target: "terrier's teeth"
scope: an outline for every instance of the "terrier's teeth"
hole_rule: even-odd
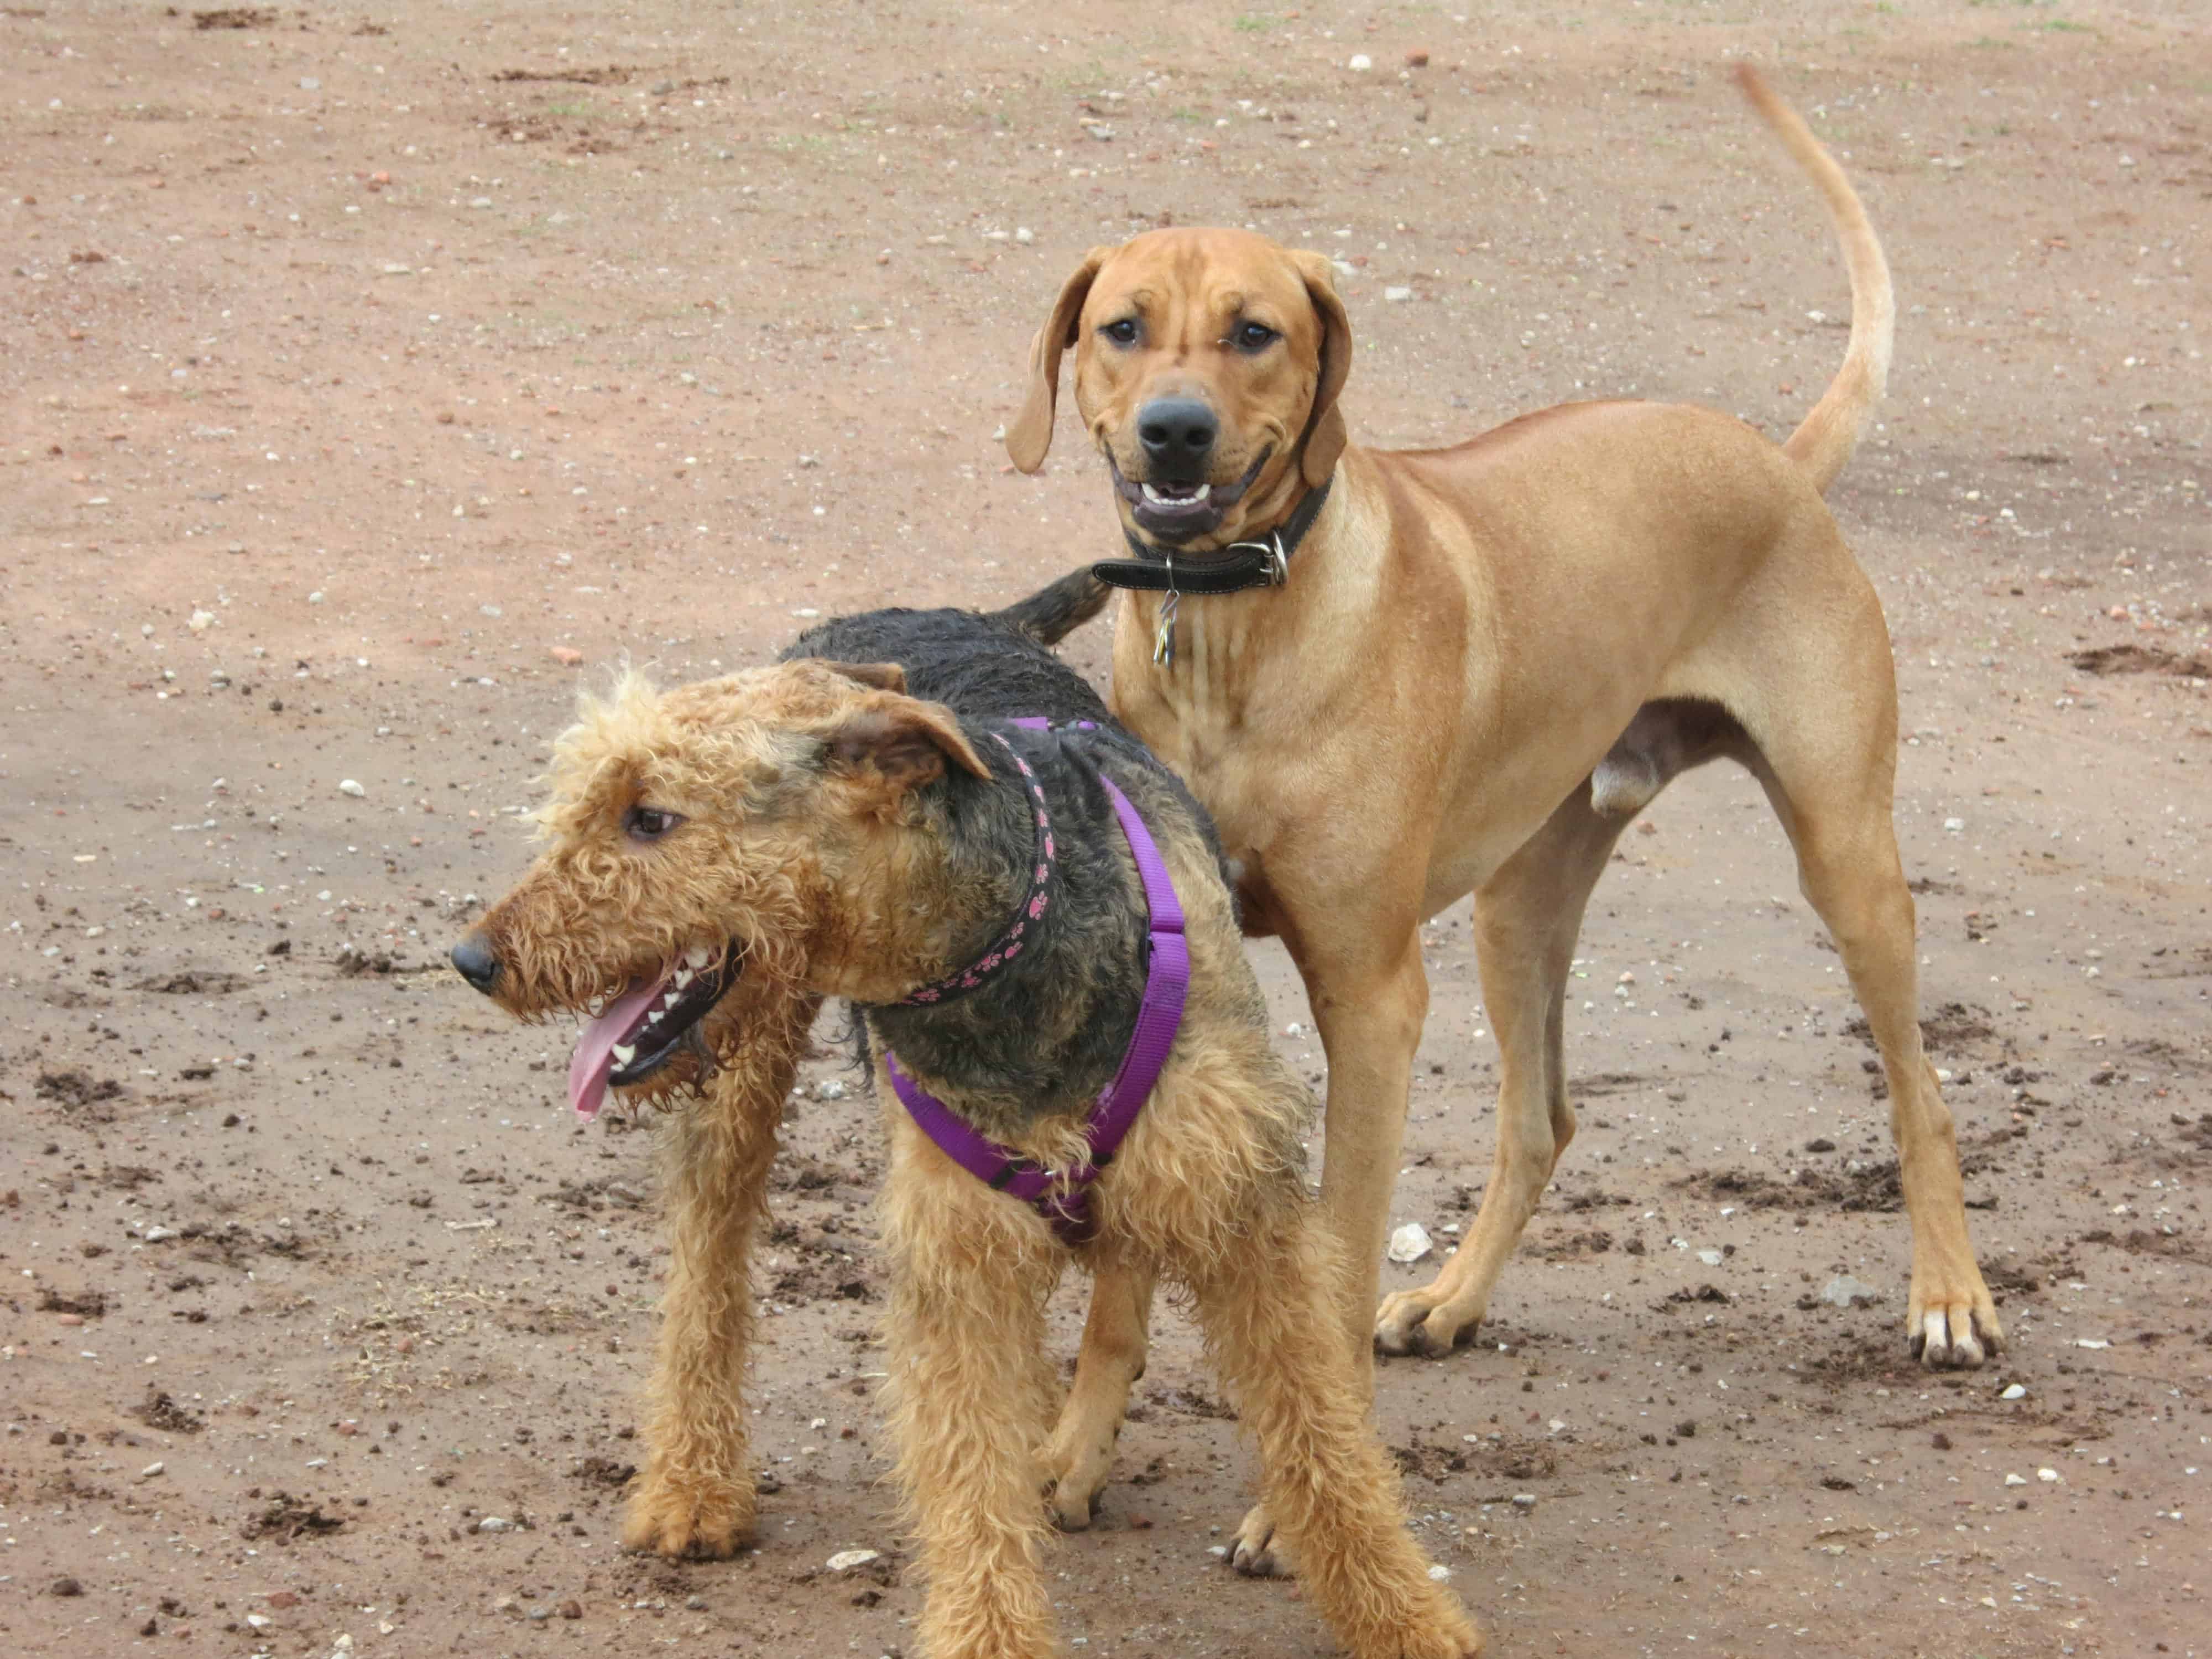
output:
[[[694,970],[703,969],[712,960],[713,953],[710,948],[703,945],[696,945],[686,951],[685,965]]]
[[[688,969],[678,969],[673,975],[672,983],[676,990],[680,992],[690,983],[697,976]]]
[[[627,1067],[635,1057],[635,1045],[616,1045],[611,1051],[612,1057],[618,1066]]]

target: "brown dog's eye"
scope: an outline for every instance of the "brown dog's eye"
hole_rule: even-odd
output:
[[[624,831],[635,841],[649,842],[663,837],[684,822],[682,816],[671,811],[639,805],[631,807],[624,817]]]
[[[1139,337],[1139,329],[1137,320],[1133,318],[1123,318],[1103,325],[1099,331],[1104,337],[1117,344],[1127,346],[1135,343]]]
[[[1233,343],[1241,350],[1255,352],[1263,349],[1279,337],[1276,331],[1257,322],[1246,322],[1235,328],[1232,336]]]

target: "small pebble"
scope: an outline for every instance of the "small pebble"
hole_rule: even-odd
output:
[[[1532,1510],[1537,1504],[1537,1498],[1532,1493],[1518,1493],[1512,1496],[1510,1502],[1514,1507],[1525,1510]]]
[[[872,1549],[860,1548],[841,1552],[830,1558],[827,1563],[828,1571],[842,1573],[848,1571],[878,1559],[881,1553]]]
[[[1371,57],[1364,54],[1356,54],[1350,58],[1347,67],[1353,72],[1366,72],[1373,68]]]
[[[364,798],[367,793],[365,787],[357,781],[351,779],[341,780],[337,787],[340,793],[353,798]]]
[[[1394,286],[1385,288],[1383,297],[1387,303],[1402,303],[1410,301],[1414,296],[1414,291],[1411,287]]]
[[[2028,1392],[2024,1385],[2015,1382],[2006,1387],[2001,1393],[1999,1398],[2003,1401],[2015,1401],[2025,1398]]]

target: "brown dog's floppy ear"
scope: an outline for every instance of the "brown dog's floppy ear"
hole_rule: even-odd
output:
[[[1310,487],[1317,488],[1329,478],[1349,439],[1338,398],[1348,377],[1352,359],[1352,337],[1347,314],[1336,291],[1330,261],[1322,254],[1301,250],[1292,254],[1322,330],[1316,387],[1303,441],[1300,459],[1301,474]]]
[[[1081,311],[1097,273],[1114,250],[1103,246],[1091,248],[1064,284],[1048,319],[1032,340],[1030,359],[1030,382],[1023,406],[1006,429],[1006,448],[1015,466],[1024,474],[1033,474],[1041,467],[1049,448],[1055,416],[1059,368],[1063,352],[1074,343]]]
[[[902,665],[896,663],[852,663],[825,660],[823,665],[838,674],[858,684],[878,690],[902,693],[906,690],[906,673]]]
[[[992,774],[966,739],[951,712],[942,705],[902,696],[875,697],[854,710],[826,737],[831,765],[848,771],[872,769],[901,789],[916,788],[944,775],[948,759],[978,778],[988,781]]]

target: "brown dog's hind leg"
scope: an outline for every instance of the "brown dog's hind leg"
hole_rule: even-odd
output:
[[[1375,1345],[1388,1353],[1446,1354],[1479,1325],[1495,1285],[1577,1126],[1567,1096],[1564,1055],[1564,991],[1587,901],[1628,817],[1603,816],[1592,808],[1590,790],[1578,787],[1475,896],[1476,939],[1485,1004],[1500,1048],[1499,1127],[1493,1170],[1471,1234],[1427,1287],[1394,1293],[1383,1301],[1375,1320]]]
[[[1044,1455],[1047,1502],[1062,1531],[1087,1530],[1109,1473],[1131,1388],[1145,1373],[1154,1274],[1152,1268],[1115,1262],[1097,1267],[1074,1379]]]
[[[1753,768],[1789,834],[1797,855],[1801,890],[1831,931],[1878,1049],[1890,1091],[1891,1121],[1914,1241],[1907,1321],[1909,1347],[1929,1368],[1978,1368],[1989,1354],[2003,1351],[2003,1331],[1967,1233],[1954,1121],[1924,1052],[1918,1020],[1914,907],[1899,860],[1892,822],[1889,767],[1855,770],[1829,763],[1796,768],[1786,782],[1770,757]]]
[[[928,1588],[915,1645],[925,1655],[961,1659],[1043,1659],[1058,1650],[1042,1559],[1051,1530],[1037,1497],[1054,1384],[1044,1351],[1044,1304],[1066,1257],[1033,1213],[979,1182],[922,1137],[878,1073],[878,1092],[891,1103],[892,1166],[884,1198],[884,1240],[896,1278],[889,1322],[888,1410],[897,1452],[896,1474],[917,1534]]]
[[[1482,1636],[1451,1594],[1428,1577],[1428,1563],[1406,1527],[1398,1474],[1384,1453],[1367,1409],[1360,1366],[1341,1344],[1314,1340],[1334,1310],[1341,1268],[1334,1243],[1311,1209],[1286,1192],[1252,1224],[1245,1247],[1222,1253],[1193,1284],[1200,1319],[1261,1459],[1263,1504],[1297,1554],[1304,1593],[1357,1659],[1469,1659],[1482,1650]]]

